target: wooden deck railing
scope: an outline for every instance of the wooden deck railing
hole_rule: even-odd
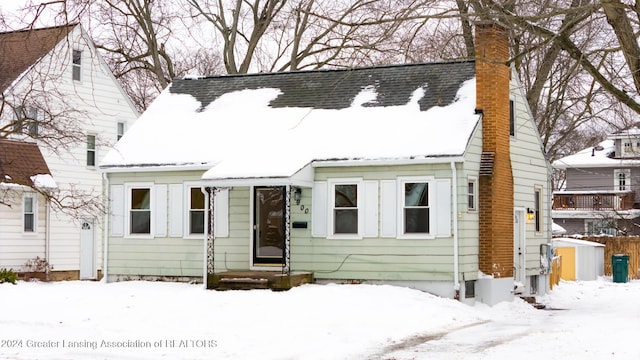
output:
[[[628,210],[633,208],[635,200],[635,193],[631,191],[626,192],[604,192],[600,193],[590,192],[561,192],[553,194],[553,210],[585,210],[589,211],[594,210]]]

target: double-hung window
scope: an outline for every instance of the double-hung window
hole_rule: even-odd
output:
[[[403,234],[426,234],[430,232],[429,182],[403,182]]]
[[[87,135],[87,166],[95,166],[96,164],[96,139],[95,135]]]
[[[189,193],[189,212],[188,216],[189,218],[189,235],[198,234],[204,234],[205,214],[205,196],[199,187],[191,187]]]
[[[33,193],[25,193],[23,197],[23,231],[26,233],[32,233],[36,231],[36,214],[37,206],[36,195]]]
[[[82,51],[78,50],[73,50],[72,53],[72,79],[75,81],[81,81],[81,71],[82,55]]]
[[[614,190],[619,191],[626,191],[631,189],[630,179],[631,175],[630,169],[614,169]]]
[[[477,209],[477,178],[473,177],[469,177],[467,183],[467,210],[470,211],[476,211]]]
[[[125,130],[125,123],[123,122],[118,122],[117,125],[117,140],[120,140],[124,134]]]
[[[151,234],[151,188],[130,188],[129,201],[129,234]]]
[[[333,193],[334,197],[333,206],[333,230],[334,234],[358,234],[358,224],[359,220],[358,207],[358,184],[335,184]]]
[[[436,235],[436,220],[435,213],[436,183],[433,177],[398,177],[397,186],[397,236],[400,238],[430,238]]]

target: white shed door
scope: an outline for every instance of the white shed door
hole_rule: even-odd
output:
[[[85,220],[82,222],[81,233],[80,256],[80,279],[95,279],[95,255],[94,230],[93,221],[89,220]]]

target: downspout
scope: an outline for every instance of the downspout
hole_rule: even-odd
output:
[[[45,258],[46,262],[50,263],[50,238],[51,234],[50,230],[51,224],[51,209],[50,200],[47,196],[45,204]]]
[[[109,214],[110,210],[109,205],[109,181],[107,173],[102,173],[103,180],[104,198],[106,210],[104,214],[103,224],[103,262],[102,266],[103,272],[103,279],[105,279],[105,282],[108,282],[108,258],[109,224]]]
[[[450,163],[452,172],[452,201],[453,205],[452,208],[453,230],[453,243],[454,265],[454,298],[459,301],[460,298],[459,270],[459,250],[458,227],[458,213],[457,176],[457,171],[455,163],[453,161]]]

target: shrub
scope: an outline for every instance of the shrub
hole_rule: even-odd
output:
[[[7,282],[15,285],[18,279],[18,275],[11,269],[7,269],[4,268],[0,269],[0,283],[4,283]]]
[[[49,264],[47,260],[42,258],[37,257],[27,261],[24,266],[25,272],[40,273],[48,273],[53,270],[53,266]]]

